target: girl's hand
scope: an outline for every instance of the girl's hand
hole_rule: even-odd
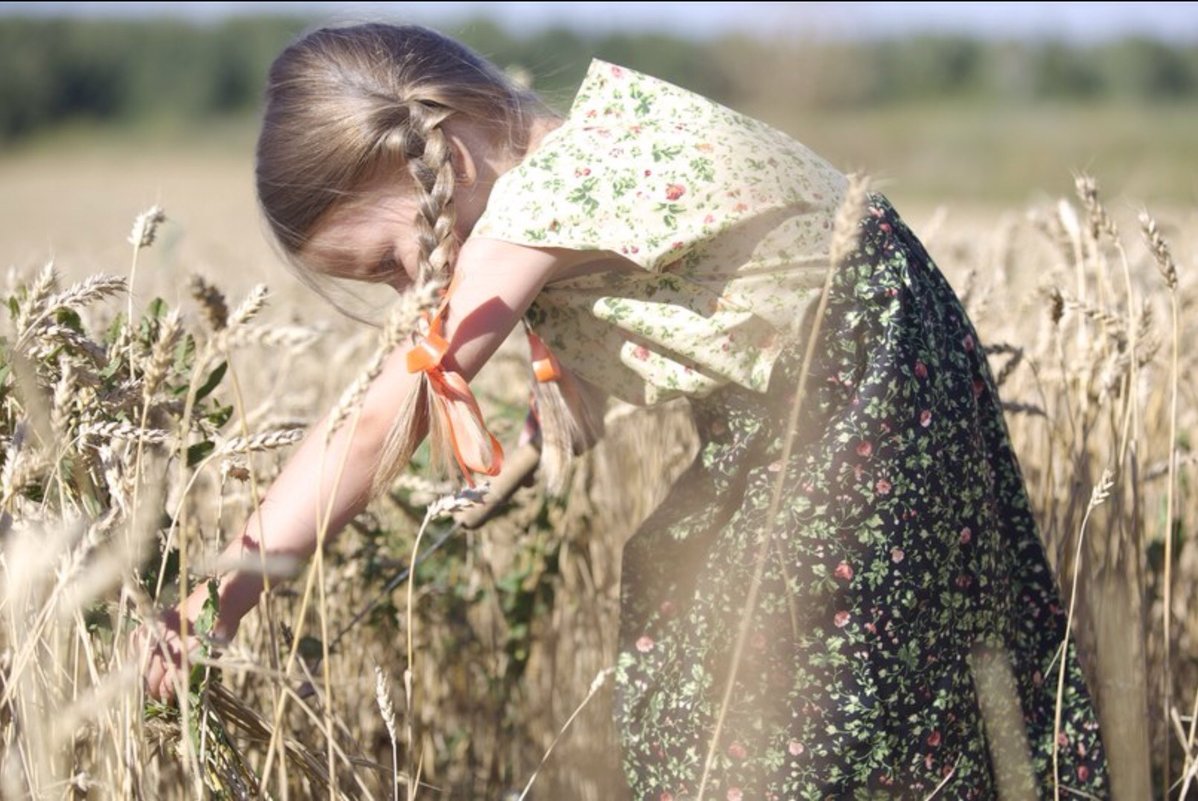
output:
[[[172,609],[163,614],[159,622],[145,624],[134,634],[134,641],[140,650],[147,647],[151,650],[143,671],[144,684],[147,695],[161,702],[169,702],[174,698],[183,653],[185,648],[180,631],[180,614]],[[190,628],[186,650],[190,653],[197,652],[200,644]]]
[[[184,606],[188,613],[187,637],[185,642],[181,633],[182,617],[178,608],[165,610],[157,622],[144,624],[133,636],[139,649],[149,648],[149,655],[142,673],[147,695],[165,704],[174,699],[177,687],[181,684],[186,685],[187,677],[180,674],[184,652],[188,654],[189,662],[199,657],[206,642],[210,644],[228,641],[236,632],[236,625],[229,626],[222,622],[216,623],[211,634],[204,637],[198,634],[196,621],[202,610],[207,591],[204,587],[204,594],[197,599],[198,592],[192,596]]]

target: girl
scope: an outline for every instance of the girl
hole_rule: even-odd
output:
[[[769,127],[665,82],[595,60],[565,120],[464,47],[424,28],[369,25],[317,31],[283,51],[272,67],[257,157],[257,188],[270,228],[303,277],[343,276],[404,289],[429,281],[451,280],[424,333],[394,349],[368,390],[354,434],[341,427],[326,448],[323,422],[295,454],[227,557],[312,554],[319,510],[331,505],[335,531],[399,470],[427,432],[450,451],[465,477],[501,472],[501,452],[480,418],[466,383],[522,319],[530,327],[539,420],[550,467],[597,435],[587,385],[644,405],[680,395],[690,397],[702,445],[695,462],[625,550],[616,712],[632,796],[637,799],[978,798],[1047,796],[1054,787],[1105,798],[1107,769],[1095,717],[1073,650],[1066,648],[1061,724],[1054,724],[1064,622],[981,345],[961,306],[921,245],[881,195],[863,197],[847,252],[833,264],[833,218],[849,190],[845,178],[815,154]],[[221,578],[218,634],[230,637],[263,588],[258,573],[234,569]],[[152,693],[167,695],[180,646],[177,619],[145,674]],[[318,468],[322,460],[347,465],[338,485]],[[180,610],[193,617],[205,598],[200,590]]]

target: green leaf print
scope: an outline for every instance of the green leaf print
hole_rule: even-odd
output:
[[[715,178],[714,169],[714,164],[710,158],[702,157],[696,157],[690,161],[690,168],[694,176],[698,179],[707,182],[714,182]]]
[[[634,114],[638,117],[644,117],[649,116],[652,110],[653,96],[646,93],[639,86],[634,84],[630,87],[629,96],[638,102],[633,109]]]
[[[599,202],[594,198],[592,193],[595,191],[597,184],[597,179],[592,177],[586,179],[573,190],[567,197],[567,201],[574,204],[582,205],[589,214],[594,214],[599,206]]]
[[[678,145],[668,145],[661,142],[654,142],[651,153],[654,162],[658,162],[675,159],[682,152],[682,147]]]
[[[637,186],[637,182],[636,178],[630,175],[625,175],[615,178],[610,186],[614,197],[622,197]]]

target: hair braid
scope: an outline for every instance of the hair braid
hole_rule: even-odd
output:
[[[408,157],[408,169],[413,178],[418,198],[418,213],[415,221],[419,248],[418,281],[424,281],[448,278],[454,262],[458,244],[455,235],[456,210],[453,203],[454,177],[450,143],[440,124],[453,113],[449,109],[417,100],[408,102],[409,114],[408,127],[412,138],[424,142],[420,154]]]
[[[330,280],[336,272],[324,273],[309,264],[304,250],[323,219],[335,209],[364,198],[378,180],[393,180],[404,171],[411,175],[416,204],[417,283],[422,286],[447,281],[459,249],[454,201],[455,179],[451,144],[442,124],[451,117],[471,125],[509,155],[525,153],[533,120],[554,114],[533,93],[513,84],[498,68],[459,43],[424,27],[369,24],[313,31],[286,48],[271,66],[255,167],[257,190],[262,210],[282,248],[300,277],[354,317],[348,306],[337,303]],[[405,464],[416,444],[417,421],[427,413],[428,391],[421,389],[399,411],[380,456],[376,474],[376,489]],[[555,439],[569,445],[568,436]]]

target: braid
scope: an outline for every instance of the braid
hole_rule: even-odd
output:
[[[511,83],[497,67],[458,43],[422,26],[366,25],[315,30],[287,48],[272,64],[255,168],[259,201],[274,234],[301,278],[332,299],[325,276],[305,262],[305,249],[318,225],[333,209],[393,180],[402,169],[411,175],[417,210],[413,221],[417,242],[416,284],[421,287],[445,283],[453,269],[458,250],[454,168],[451,142],[442,126],[449,117],[474,125],[505,153],[519,154],[527,148],[531,120],[552,114],[534,94]],[[382,481],[403,466],[415,445],[416,420],[426,415],[427,389],[414,395],[407,408],[399,412],[380,457],[376,478]]]
[[[408,100],[401,105],[406,111],[406,120],[393,126],[384,135],[383,146],[405,160],[416,190],[418,212],[415,220],[419,252],[418,277],[420,282],[447,278],[456,257],[457,243],[454,232],[456,212],[453,202],[454,176],[450,144],[440,124],[454,112],[439,104],[420,100]]]

